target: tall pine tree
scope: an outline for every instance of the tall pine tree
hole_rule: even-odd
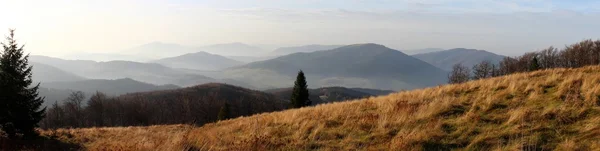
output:
[[[43,102],[43,98],[39,97],[38,94],[39,83],[32,86],[32,67],[28,65],[28,55],[24,55],[23,46],[18,46],[14,36],[14,30],[9,30],[9,35],[2,44],[3,50],[0,55],[0,127],[11,139],[21,135],[26,138],[28,138],[36,135],[35,130],[39,122],[44,117],[45,109],[40,109]]]
[[[303,71],[299,71],[293,90],[293,92],[291,98],[291,107],[294,108],[298,108],[306,106],[310,106],[312,103],[309,98],[309,91],[308,91],[306,79],[304,74]]]

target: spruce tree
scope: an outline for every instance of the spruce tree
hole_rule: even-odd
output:
[[[529,71],[533,71],[538,70],[540,69],[539,62],[537,58],[538,57],[533,57],[533,59],[532,59],[529,67]]]
[[[38,94],[39,83],[35,85],[32,85],[32,67],[28,65],[28,55],[24,55],[23,46],[19,46],[16,41],[14,35],[14,30],[10,29],[8,38],[6,36],[6,42],[2,42],[3,50],[0,55],[0,127],[11,139],[21,135],[26,138],[29,138],[36,135],[35,130],[40,120],[44,117],[45,109],[40,109],[43,102],[43,98],[39,97]]]
[[[226,102],[225,105],[222,107],[221,108],[218,114],[217,120],[219,121],[228,119],[229,117],[229,106]]]
[[[306,79],[304,74],[303,71],[299,71],[299,72],[296,79],[291,98],[291,108],[298,108],[306,106],[310,106],[312,103],[309,98],[309,91],[308,91]]]

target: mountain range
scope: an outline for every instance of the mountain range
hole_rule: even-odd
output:
[[[129,78],[144,82],[158,85],[173,84],[181,86],[190,86],[204,83],[213,82],[216,80],[215,79],[204,76],[166,67],[162,65],[154,63],[144,63],[129,61],[118,61],[98,62],[86,60],[67,60],[43,56],[31,56],[30,59],[33,62],[37,62],[59,68],[62,70],[90,79],[116,79]]]
[[[485,59],[496,62],[504,57],[486,51],[460,48],[419,54],[410,56],[399,51],[376,44],[359,44],[343,46],[331,45],[311,45],[280,48],[273,52],[292,53],[261,61],[251,62],[246,64],[223,56],[181,46],[161,43],[153,43],[146,46],[155,45],[159,48],[175,47],[196,52],[155,60],[148,63],[128,61],[111,61],[101,62],[86,60],[68,60],[43,56],[31,56],[31,61],[36,63],[35,66],[43,66],[45,67],[33,69],[35,73],[47,75],[34,77],[43,82],[74,81],[86,79],[115,79],[130,78],[138,81],[156,85],[163,85],[172,84],[183,87],[212,82],[226,83],[261,90],[272,89],[292,86],[297,72],[301,70],[306,73],[309,87],[313,88],[338,86],[349,87],[400,90],[412,89],[438,85],[446,82],[446,75],[452,65],[460,62],[469,67]],[[203,47],[212,51],[233,52],[233,48],[246,48],[242,51],[262,51],[258,48],[239,43],[215,45]],[[161,51],[166,51],[159,49],[150,49],[146,52]],[[41,69],[54,71],[41,71]]]

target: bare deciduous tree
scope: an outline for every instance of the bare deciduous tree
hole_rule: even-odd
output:
[[[449,73],[448,78],[448,83],[453,84],[467,82],[469,79],[470,72],[469,68],[466,67],[459,63],[460,64],[456,64],[453,66],[453,70]]]
[[[473,72],[473,77],[471,78],[475,80],[492,77],[492,75],[494,71],[494,66],[491,62],[486,60],[474,65],[472,68]]]

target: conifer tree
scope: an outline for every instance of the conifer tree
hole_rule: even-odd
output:
[[[38,94],[39,83],[35,85],[32,85],[32,67],[28,65],[28,55],[24,55],[23,46],[19,46],[16,41],[14,35],[14,30],[10,29],[8,38],[6,36],[6,41],[2,43],[3,49],[0,55],[0,127],[11,139],[21,135],[26,138],[34,137],[36,134],[34,129],[38,126],[39,121],[44,117],[45,109],[46,108],[40,109],[43,102],[43,98],[39,97]]]
[[[540,68],[539,63],[537,57],[533,57],[533,59],[532,59],[529,67],[529,71],[533,71],[541,69]]]
[[[219,121],[228,119],[229,117],[229,106],[226,102],[225,105],[222,107],[221,108],[218,114],[217,120]]]
[[[306,106],[310,106],[312,103],[309,98],[309,91],[308,91],[306,79],[304,74],[303,71],[299,71],[293,90],[293,92],[291,98],[291,107],[294,108],[298,108]]]

